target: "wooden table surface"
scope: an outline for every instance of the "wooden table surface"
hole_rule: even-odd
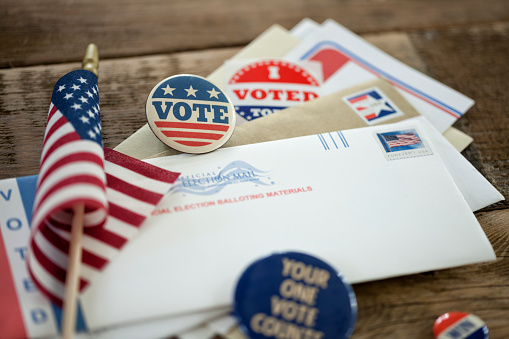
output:
[[[278,23],[289,30],[305,16],[319,22],[331,17],[392,55],[475,100],[477,104],[453,126],[473,137],[475,141],[462,153],[507,199],[509,195],[509,94],[509,0],[383,0],[336,1],[332,0],[262,0],[258,1],[196,0],[103,1],[95,0],[60,1],[56,0],[1,0],[0,13],[0,178],[37,174],[48,107],[54,83],[66,72],[78,68],[87,44],[93,42],[98,45],[100,54],[100,82],[104,145],[114,147],[145,124],[144,105],[149,91],[162,78],[181,72],[206,76],[272,24]],[[509,204],[506,200],[475,213],[494,248],[498,259],[492,262],[354,285],[359,307],[358,320],[353,338],[433,338],[432,325],[436,317],[445,312],[457,310],[474,313],[485,320],[491,331],[491,338],[509,338]]]

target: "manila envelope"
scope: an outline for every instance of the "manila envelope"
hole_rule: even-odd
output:
[[[319,28],[319,25],[308,19],[304,19],[291,33],[279,25],[273,25],[231,58],[234,59],[241,59],[277,57],[282,57],[295,48],[306,35],[306,31],[310,33]],[[144,159],[149,158],[166,151],[168,147],[156,138],[147,124],[145,125],[116,147],[115,150],[122,152],[138,159]],[[473,139],[464,133],[452,127],[451,127],[444,132],[444,136],[451,142],[458,151],[461,151],[469,145]],[[207,78],[223,89],[225,78],[223,65],[210,74]],[[339,127],[340,129],[355,128],[347,125]],[[295,121],[292,125],[299,124],[299,121]],[[321,133],[318,130],[311,133]]]
[[[404,99],[394,87],[380,78],[292,107],[236,127],[231,139],[222,147],[229,147],[296,137],[339,130],[364,127],[369,125],[356,108],[363,107],[350,104],[347,99],[354,97],[359,93],[369,92],[374,89],[382,96],[386,97],[386,102],[394,109],[394,113],[387,114],[380,123],[395,122],[420,117],[424,119],[409,102]],[[436,139],[438,149],[448,170],[473,211],[478,210],[503,199],[501,195],[442,135],[438,135]],[[115,149],[121,152],[125,152],[134,157],[148,155],[147,148],[152,151],[151,157],[157,157],[180,154],[181,153],[162,144],[151,132],[142,135],[140,130]],[[146,147],[133,147],[136,141]]]
[[[492,248],[471,210],[446,169],[433,142],[433,134],[441,135],[431,126],[414,119],[394,124],[375,126],[220,149],[211,153],[199,155],[181,155],[150,159],[149,163],[183,173],[169,195],[165,197],[152,217],[148,219],[137,237],[128,243],[109,266],[81,296],[81,306],[87,316],[87,323],[97,326],[141,320],[140,315],[150,318],[167,317],[231,306],[236,281],[250,263],[271,253],[291,250],[309,253],[323,259],[342,272],[351,284],[496,259]]]
[[[386,122],[395,122],[420,115],[389,83],[379,77],[378,79],[361,84],[336,93],[321,97],[303,104],[282,110],[275,114],[254,120],[241,126],[237,126],[231,138],[223,147],[228,147],[319,133],[369,126],[360,116],[343,98],[361,91],[378,87],[389,101],[395,105],[399,114],[392,114]],[[118,151],[139,159],[179,154],[182,153],[167,146],[158,140],[147,125],[146,125],[114,149]]]

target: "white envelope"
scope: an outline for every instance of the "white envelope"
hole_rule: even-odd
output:
[[[161,202],[156,213],[146,223],[137,238],[132,240],[94,283],[81,295],[81,304],[89,323],[124,323],[140,319],[140,313],[149,318],[187,314],[230,306],[236,282],[243,270],[253,261],[274,252],[292,250],[310,253],[323,259],[342,272],[350,284],[492,260],[496,259],[491,245],[438,155],[427,126],[416,121],[400,123],[228,148],[202,155],[181,155],[149,160],[153,164],[184,173],[174,191]],[[386,152],[381,139],[395,147],[398,142],[407,143],[406,150]]]
[[[324,77],[322,87],[322,93],[326,95],[373,79],[377,77],[383,77],[396,87],[400,92],[419,112],[427,117],[438,129],[442,133],[467,111],[474,104],[473,100],[445,85],[408,66],[382,51],[333,20],[328,19],[318,28],[307,25],[307,33],[302,33],[305,37],[300,44],[284,57],[291,61],[321,61],[324,65]]]

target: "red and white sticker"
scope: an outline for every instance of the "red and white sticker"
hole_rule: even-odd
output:
[[[303,65],[279,59],[264,59],[247,62],[231,61],[226,64],[228,71],[226,92],[234,104],[237,115],[237,125],[241,123],[274,113],[282,109],[296,105],[319,97],[321,83],[309,65]]]

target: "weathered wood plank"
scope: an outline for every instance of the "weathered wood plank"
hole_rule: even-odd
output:
[[[454,125],[474,138],[474,143],[463,152],[466,157],[505,197],[506,201],[498,203],[495,207],[507,207],[509,195],[509,117],[508,113],[509,97],[505,94],[509,85],[509,66],[507,62],[509,47],[509,21],[492,25],[483,25],[460,29],[454,28],[437,31],[433,30],[415,32],[411,34],[412,40],[427,68],[428,74],[474,99],[476,103],[472,109]]]
[[[113,148],[146,123],[144,110],[146,98],[154,85],[162,79],[173,74],[190,73],[206,76],[218,67],[227,59],[239,50],[236,48],[220,49],[131,58],[104,60],[100,62],[99,79],[104,145]],[[78,68],[81,64],[75,63],[0,70],[0,128],[4,131],[0,135],[0,160],[3,170],[0,174],[0,178],[33,174],[37,173],[44,132],[45,121],[53,87],[58,78],[72,69]],[[407,35],[403,33],[390,32],[385,34],[369,34],[365,37],[371,42],[414,67],[424,71],[424,65],[416,54]]]
[[[192,73],[205,76],[219,66],[238,49],[226,49],[176,54],[165,56],[154,56],[101,61],[99,69],[99,82],[104,146],[114,147],[146,123],[144,106],[149,92],[156,83],[168,76],[181,73]],[[4,70],[0,70],[0,150],[1,178],[37,174],[47,115],[54,85],[59,78],[69,71],[81,67],[79,63],[39,66]]]
[[[110,0],[62,1],[4,0],[0,9],[0,68],[78,61],[82,56],[82,49],[90,42],[97,43],[103,58],[116,58],[211,48],[245,45],[272,24],[277,23],[289,29],[303,18],[308,17],[320,22],[328,18],[336,20],[357,33],[370,33],[394,30],[426,29],[506,20],[509,14],[509,3],[505,0],[492,0],[488,3],[477,0],[445,0],[441,1],[417,0],[410,1],[392,0],[337,1],[333,0],[310,1],[280,0],[240,1],[216,0],[212,1],[186,0],[165,1],[161,0],[137,1]]]
[[[413,33],[411,41],[405,33],[391,32],[380,34],[365,34],[366,39],[395,57],[476,99],[477,105],[457,123],[458,128],[475,137],[475,143],[463,153],[505,196],[509,197],[508,162],[508,116],[504,113],[509,99],[505,95],[497,96],[508,84],[507,67],[505,63],[504,37],[509,33],[509,23],[460,29],[435,31],[417,31]],[[100,81],[104,144],[113,148],[143,125],[145,121],[144,108],[146,97],[155,83],[167,76],[180,73],[191,73],[206,76],[236,52],[239,48],[228,48],[132,58],[102,60],[100,67]],[[0,126],[3,132],[0,136],[0,153],[3,164],[2,178],[37,173],[46,115],[53,86],[57,79],[71,69],[79,67],[79,63],[0,70]],[[503,201],[494,207],[508,206]],[[489,56],[484,53],[485,44],[489,50]],[[419,47],[417,52],[413,47],[412,43]],[[497,130],[500,136],[491,132]]]

